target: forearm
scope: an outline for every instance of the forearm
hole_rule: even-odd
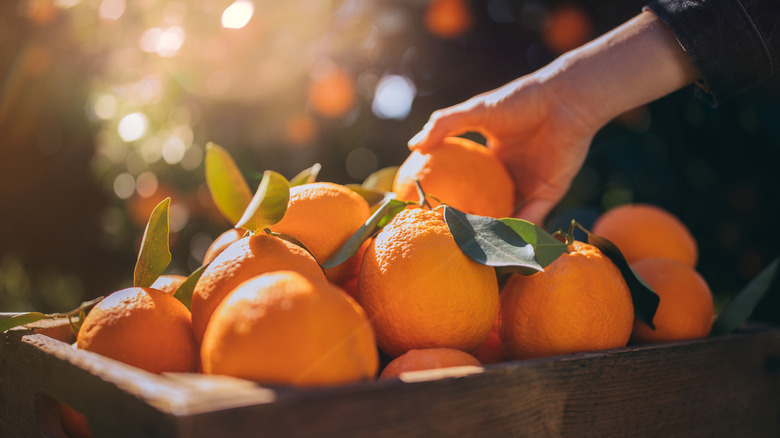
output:
[[[646,11],[612,31],[581,47],[562,56],[538,73],[556,87],[561,98],[567,100],[569,109],[576,111],[585,124],[596,130],[624,112],[662,97],[695,81],[700,75],[671,32],[652,12]]]

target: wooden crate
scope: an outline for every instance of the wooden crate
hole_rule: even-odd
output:
[[[46,329],[16,330],[0,335],[0,437],[61,436],[55,399],[63,401],[87,414],[96,437],[343,437],[455,436],[516,437],[525,436],[780,437],[780,328],[760,328],[733,335],[681,343],[635,347],[494,365],[483,368],[471,367],[407,374],[404,380],[374,382],[312,390],[267,387],[237,379],[191,374],[155,375],[68,345],[69,329],[61,324],[50,324]]]

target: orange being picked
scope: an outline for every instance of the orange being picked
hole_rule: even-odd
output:
[[[112,293],[91,309],[81,326],[77,336],[77,348],[97,353],[153,373],[172,372],[192,372],[198,369],[199,350],[193,334],[190,313],[182,303],[171,295],[152,288],[131,287]]]
[[[413,151],[397,171],[393,186],[393,190],[399,200],[415,201],[419,200],[415,179],[419,181],[425,193],[435,197],[442,202],[466,213],[499,218],[511,216],[515,205],[515,189],[513,180],[504,165],[494,154],[492,150],[473,141],[457,137],[448,137],[440,144],[424,153]],[[427,199],[435,206],[435,202],[431,198]]]
[[[363,225],[370,215],[368,203],[359,195],[345,186],[333,183],[321,182],[300,185],[290,188],[290,197],[287,210],[282,220],[270,228],[273,231],[291,236],[302,242],[320,264],[324,262],[335,253],[337,249]]]
[[[223,299],[237,286],[246,280],[263,273],[280,270],[292,270],[314,279],[325,280],[323,272],[312,256],[304,249],[285,240],[261,232],[252,236],[242,238],[220,253],[204,271],[193,289],[191,305],[193,329],[196,337],[200,342],[213,312]]]
[[[595,350],[615,348],[627,345],[633,325],[634,314],[631,294],[618,268],[594,246],[576,241],[570,245],[568,252],[564,253],[541,272],[526,276],[516,274],[511,277],[501,291],[501,298],[499,322],[499,335],[508,358],[512,360],[535,358]]]
[[[460,350],[445,348],[431,348],[427,349],[413,349],[392,360],[384,369],[378,378],[382,379],[395,378],[406,372],[445,368],[463,366],[481,366],[482,364],[473,356]]]
[[[219,235],[211,244],[208,248],[204,256],[202,264],[207,264],[214,260],[217,256],[229,246],[240,239],[245,234],[246,230],[233,228],[226,231]]]
[[[655,330],[639,319],[635,319],[631,342],[639,344],[702,338],[709,335],[715,318],[713,298],[710,288],[702,276],[692,267],[674,260],[662,258],[641,259],[630,265],[640,277],[642,277],[660,298],[660,302],[653,320]]]
[[[160,275],[150,287],[155,289],[160,290],[171,295],[173,295],[179,287],[186,281],[187,277],[182,275],[172,274],[164,274]]]
[[[378,352],[370,323],[360,306],[344,292],[324,280],[313,280],[293,271],[278,271],[261,275],[247,280],[230,293],[215,311],[204,336],[201,351],[203,373],[226,375],[268,383],[302,386],[340,384],[375,378],[379,365]]]
[[[453,348],[468,352],[472,351],[485,341],[497,316],[498,304],[498,286],[494,269],[471,260],[459,248],[439,212],[417,208],[404,210],[393,218],[372,241],[363,258],[358,278],[358,299],[374,325],[379,346],[389,356],[396,357],[412,349],[435,348]]]
[[[698,256],[698,249],[696,241],[687,227],[681,220],[666,210],[656,206],[645,204],[628,204],[611,209],[600,216],[593,225],[592,233],[606,238],[618,247],[629,263],[646,258],[662,257],[677,260],[692,267],[696,265]]]

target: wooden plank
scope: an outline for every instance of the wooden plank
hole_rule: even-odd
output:
[[[391,380],[313,390],[274,389],[237,379],[185,374],[157,376],[31,332],[9,332],[0,338],[0,436],[35,436],[42,420],[33,414],[36,394],[43,393],[66,402],[89,415],[96,436],[114,437],[133,436],[199,437],[288,436],[413,436],[725,436],[780,437],[780,330],[774,329],[689,342],[637,347],[474,368],[406,374],[403,381]]]
[[[773,332],[746,336],[734,336],[671,345],[631,348],[541,360],[517,362],[487,367],[483,373],[459,378],[409,383],[395,381],[313,392],[300,392],[262,407],[250,406],[226,412],[197,415],[182,419],[193,436],[211,436],[223,433],[229,436],[309,436],[313,433],[323,437],[348,436],[488,436],[629,436],[780,437],[780,378],[777,365],[780,358],[780,336]]]

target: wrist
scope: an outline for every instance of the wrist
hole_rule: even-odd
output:
[[[563,105],[576,114],[586,128],[595,132],[620,114],[664,96],[696,80],[698,72],[669,29],[652,12],[646,11],[610,32],[579,48],[565,54],[538,72],[542,80],[551,85]]]

